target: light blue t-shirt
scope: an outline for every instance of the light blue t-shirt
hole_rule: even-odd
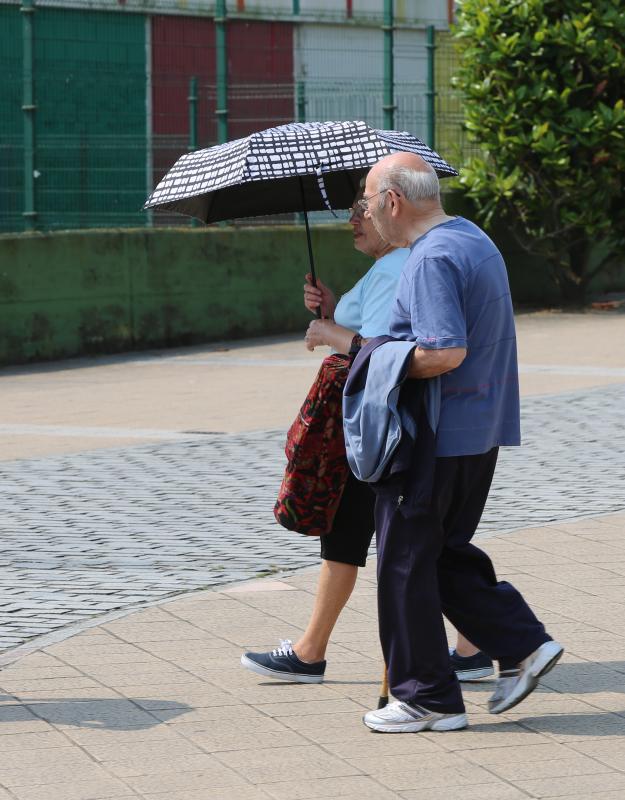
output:
[[[400,248],[389,253],[376,261],[364,276],[346,293],[340,298],[335,309],[334,320],[337,324],[359,333],[364,339],[382,335],[388,335],[392,304],[395,297],[398,282],[405,262],[410,252],[407,248]]]
[[[494,244],[480,228],[464,218],[458,217],[433,228],[413,243],[402,273],[391,315],[390,336],[417,342],[422,349],[467,347],[467,356],[458,368],[441,376],[441,408],[437,436],[437,457],[483,454],[497,445],[520,445],[520,422],[518,372],[514,318],[506,268],[502,256]]]

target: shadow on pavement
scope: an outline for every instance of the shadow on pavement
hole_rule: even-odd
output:
[[[2,730],[2,723],[37,718],[56,725],[68,725],[83,728],[117,730],[148,729],[193,710],[191,706],[172,701],[137,698],[132,700],[120,699],[79,699],[68,698],[63,700],[56,699],[48,701],[41,699],[34,702],[26,701],[0,705],[0,734]],[[160,718],[155,717],[141,707],[143,704],[157,710]],[[0,695],[0,699],[15,699],[5,695]]]
[[[533,731],[552,735],[557,739],[559,735],[590,737],[625,737],[625,715],[625,708],[613,712],[569,714],[548,714],[518,718],[516,722]]]
[[[595,662],[585,661],[584,662],[564,663],[560,662],[553,670],[541,679],[540,684],[542,688],[564,694],[589,694],[608,691],[617,692],[625,694],[625,661],[599,661]],[[463,692],[468,692],[493,688],[496,681],[496,676],[490,678],[468,682],[462,682]]]
[[[541,685],[565,694],[570,693],[592,693],[610,691],[625,693],[625,661],[598,661],[596,662],[588,662],[560,663],[541,681]]]

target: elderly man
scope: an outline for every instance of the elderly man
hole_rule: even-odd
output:
[[[560,658],[564,649],[552,640],[517,590],[507,582],[498,582],[489,557],[470,542],[479,522],[489,491],[500,446],[520,445],[518,375],[514,318],[505,264],[497,248],[481,229],[464,218],[447,216],[441,205],[437,175],[419,156],[398,152],[379,161],[368,174],[362,206],[383,238],[398,247],[410,247],[392,310],[390,332],[395,338],[417,342],[408,373],[409,378],[441,377],[442,404],[437,432],[432,494],[429,512],[408,518],[397,510],[404,497],[378,496],[376,507],[380,632],[394,703],[364,716],[365,725],[379,732],[415,732],[425,730],[456,730],[468,724],[459,683],[451,666],[442,615],[484,652],[499,662],[499,678],[488,709],[499,714],[523,700]]]

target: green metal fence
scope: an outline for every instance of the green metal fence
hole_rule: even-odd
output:
[[[461,167],[470,156],[479,152],[478,145],[470,141],[463,123],[462,98],[460,92],[452,88],[452,81],[458,57],[454,51],[452,34],[448,33],[436,35],[435,46],[435,83],[436,91],[434,120],[436,125],[435,138],[437,148],[454,166]]]
[[[37,5],[36,0],[20,2],[0,2],[0,232],[191,223],[184,218],[145,213],[140,209],[150,189],[183,152],[293,120],[362,119],[377,127],[393,127],[413,132],[459,166],[469,150],[461,127],[461,106],[448,83],[455,64],[448,31],[429,25],[394,23],[389,2],[378,24],[327,24],[227,17],[225,2],[216,2],[213,13],[197,18]]]

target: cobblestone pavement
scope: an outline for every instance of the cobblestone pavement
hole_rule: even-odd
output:
[[[2,554],[0,564],[0,649],[6,650],[32,638],[86,618],[160,599],[170,594],[313,564],[318,560],[318,542],[283,530],[273,521],[272,506],[283,468],[283,432],[273,430],[239,434],[191,434],[158,443],[0,463],[0,485]],[[481,533],[500,533],[526,527],[625,509],[625,424],[625,385],[523,400],[524,447],[504,450],[481,528]]]

